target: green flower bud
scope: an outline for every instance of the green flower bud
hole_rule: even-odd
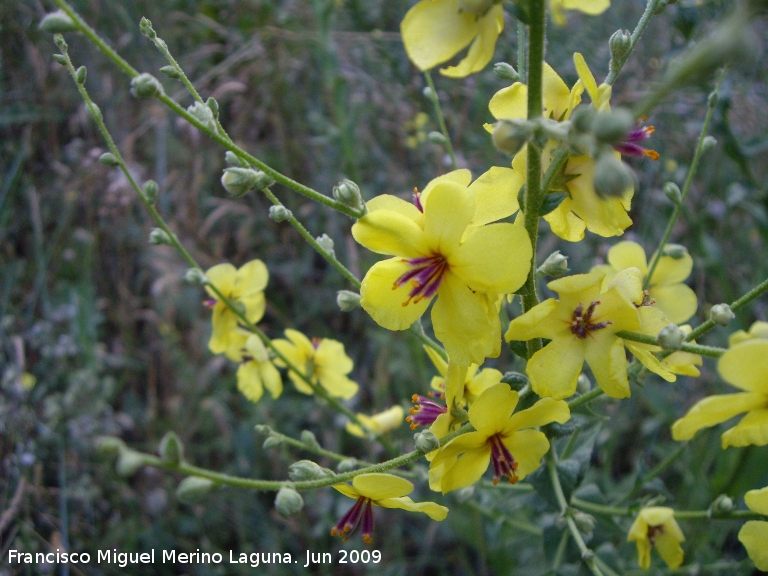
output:
[[[355,182],[348,179],[342,179],[333,189],[333,195],[336,200],[344,205],[356,210],[361,210],[364,206],[364,201],[363,201],[360,189]]]
[[[144,464],[144,458],[142,454],[128,448],[124,448],[120,450],[116,466],[116,470],[117,474],[123,477],[129,477],[134,475]]]
[[[427,453],[439,448],[440,444],[438,439],[434,433],[429,430],[422,430],[414,435],[414,441],[416,449],[426,454]]]
[[[467,12],[481,16],[487,13],[493,5],[493,0],[458,0],[459,12]]]
[[[584,394],[588,392],[592,389],[592,385],[590,379],[585,373],[581,373],[577,380],[577,393]]]
[[[230,151],[225,152],[225,162],[233,166],[245,168],[249,167],[243,163],[237,155]]]
[[[714,500],[709,509],[710,515],[716,515],[730,512],[734,509],[734,505],[733,501],[729,496],[725,494],[721,494]]]
[[[217,119],[219,115],[219,106],[217,101],[214,97],[209,97],[206,101],[206,105],[211,111],[214,118]]]
[[[526,119],[504,119],[497,122],[494,127],[492,137],[494,145],[497,149],[511,156],[516,154],[533,136],[533,131],[531,126]]]
[[[618,30],[613,33],[609,40],[609,47],[611,55],[611,61],[610,66],[612,71],[618,70],[620,64],[624,62],[631,49],[631,33],[627,30]]]
[[[667,256],[677,260],[684,258],[688,253],[687,249],[684,246],[676,244],[667,244],[662,251],[662,256]]]
[[[337,304],[342,312],[349,312],[359,307],[361,298],[360,294],[347,290],[341,290],[337,292]]]
[[[155,77],[148,73],[142,73],[131,80],[131,92],[135,97],[142,98],[151,98],[163,94],[163,88],[159,81]]]
[[[99,157],[99,162],[107,166],[119,166],[120,162],[116,156],[110,152],[106,152]]]
[[[58,10],[47,14],[41,21],[38,28],[42,31],[53,34],[62,34],[68,32],[76,31],[77,27],[72,19],[62,10]]]
[[[311,431],[307,430],[303,430],[300,435],[300,441],[307,446],[313,449],[317,450],[322,449],[315,435]]]
[[[297,491],[292,488],[286,487],[282,487],[278,492],[275,499],[275,507],[282,517],[287,518],[299,513],[303,509],[304,503],[302,496]]]
[[[514,83],[519,81],[520,77],[519,73],[515,70],[513,66],[505,62],[498,62],[494,64],[493,70],[495,74],[499,79],[509,81]]]
[[[593,129],[596,138],[601,142],[612,145],[619,144],[625,140],[635,123],[633,115],[630,111],[624,108],[618,108],[608,111],[601,111],[597,113],[594,119]]]
[[[594,175],[594,188],[598,195],[605,198],[610,197],[620,197],[628,190],[633,188],[634,184],[634,177],[630,168],[610,152],[601,154],[596,164]]]
[[[502,377],[501,382],[509,384],[511,388],[518,391],[530,382],[524,374],[514,371],[507,371]]]
[[[354,458],[345,458],[344,460],[340,461],[336,468],[339,473],[343,473],[351,471],[358,467],[358,461]]]
[[[61,54],[54,54],[53,57],[55,61],[62,65],[66,66],[67,60],[65,56]]]
[[[54,42],[57,46],[61,50],[63,54],[67,54],[68,50],[68,45],[61,33],[55,33],[54,36]]]
[[[177,68],[171,65],[167,65],[160,68],[160,72],[161,72],[170,78],[175,79],[180,79],[181,75],[177,69]]]
[[[682,203],[682,194],[680,188],[673,182],[667,182],[663,188],[665,194],[676,206],[680,206]]]
[[[594,121],[597,113],[591,106],[581,106],[576,107],[570,119],[573,130],[580,133],[589,133],[593,132]]]
[[[330,257],[335,257],[334,246],[334,242],[326,233],[316,238],[316,241],[322,250],[326,252]]]
[[[536,274],[537,278],[548,276],[549,277],[556,278],[566,274],[570,271],[567,265],[568,257],[563,255],[559,251],[555,251],[546,258],[542,265],[538,267]]]
[[[236,197],[242,196],[252,190],[261,190],[271,185],[274,181],[263,172],[249,168],[243,168],[231,167],[224,170],[221,179],[221,183],[228,193]]]
[[[300,460],[289,467],[288,475],[291,480],[296,481],[303,481],[318,480],[328,478],[335,476],[334,472],[326,468],[321,467],[316,463],[310,460]]]
[[[579,511],[577,511],[573,516],[574,521],[580,533],[581,533],[587,536],[591,535],[594,529],[595,525],[595,519],[592,515]]]
[[[159,186],[156,181],[150,179],[145,182],[142,188],[142,193],[145,200],[151,204],[153,204],[157,201]]]
[[[717,146],[717,139],[709,134],[703,139],[702,144],[702,153],[706,153],[710,151]]]
[[[159,445],[159,454],[164,463],[174,466],[178,466],[183,461],[184,457],[183,443],[175,432],[170,431],[164,435]]]
[[[726,326],[735,319],[735,314],[732,310],[729,305],[725,303],[713,305],[710,311],[710,319],[717,324],[722,326]]]
[[[279,446],[283,444],[283,440],[280,436],[274,435],[269,435],[265,440],[262,447],[266,450]]]
[[[269,218],[276,222],[282,222],[287,220],[292,217],[292,212],[282,205],[272,205],[269,210]]]
[[[656,15],[661,14],[666,8],[670,3],[670,1],[668,0],[659,0],[657,3],[655,8],[653,12],[655,16]]]
[[[145,17],[142,17],[140,21],[140,29],[141,33],[150,39],[154,40],[157,36],[153,28],[151,21]]]
[[[261,434],[269,434],[272,432],[272,428],[267,425],[259,424],[253,427],[256,433]]]
[[[434,100],[436,99],[436,95],[434,91],[431,87],[427,86],[422,91],[423,96],[428,99],[430,100]]]
[[[185,281],[191,284],[196,285],[204,285],[208,283],[208,280],[203,271],[197,268],[189,268],[185,273],[184,277]]]
[[[153,228],[149,235],[149,243],[152,245],[171,245],[171,239],[169,235],[163,230],[159,228]]]
[[[194,476],[189,476],[181,481],[176,491],[176,496],[179,502],[190,505],[199,503],[217,487],[216,483],[206,478]]]
[[[105,436],[97,438],[96,442],[96,450],[99,456],[105,457],[114,456],[120,453],[120,451],[126,449],[124,442],[119,438],[111,436]]]
[[[673,350],[680,350],[685,340],[686,334],[675,324],[669,324],[660,330],[657,337],[659,344],[662,348]]]
[[[199,102],[196,102],[187,108],[187,112],[202,124],[208,129],[214,131],[216,130],[216,125],[213,113],[209,107]]]
[[[445,137],[441,132],[436,131],[432,131],[427,134],[427,139],[431,142],[435,144],[441,145],[445,145],[447,143],[447,139]]]
[[[717,92],[713,92],[709,94],[708,99],[707,101],[710,108],[714,108],[719,100],[719,96]]]
[[[85,66],[80,66],[75,72],[75,79],[77,83],[82,85],[85,83],[87,76],[87,70]]]

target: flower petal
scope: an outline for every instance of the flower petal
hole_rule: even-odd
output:
[[[264,290],[267,284],[269,275],[266,265],[260,260],[256,259],[247,263],[237,270],[236,274],[234,290],[232,292],[232,298],[238,298],[260,292]]]
[[[614,398],[626,398],[630,396],[630,390],[627,375],[627,361],[623,342],[620,338],[607,334],[602,336],[598,334],[592,343],[586,347],[586,360],[596,379],[599,386],[610,396]]]
[[[768,396],[768,341],[759,339],[744,342],[728,350],[720,359],[718,365],[718,372],[729,383],[748,392],[758,392]]]
[[[366,203],[369,213],[379,210],[388,210],[396,212],[412,220],[420,226],[423,226],[423,214],[414,204],[394,195],[384,194],[375,197]]]
[[[433,502],[415,502],[405,495],[404,497],[386,499],[381,501],[375,502],[376,505],[387,508],[392,508],[403,509],[408,511],[424,513],[433,520],[438,521],[444,520],[450,510],[446,507]]]
[[[690,440],[701,429],[714,426],[730,419],[739,414],[760,408],[764,405],[765,399],[762,395],[753,393],[739,393],[735,394],[717,395],[707,397],[696,403],[683,418],[677,420],[672,427],[673,440],[682,441]]]
[[[753,511],[768,516],[768,487],[748,491],[745,495],[745,504]]]
[[[674,518],[674,510],[668,507],[654,506],[641,509],[639,514],[647,524],[649,526],[661,526],[668,522]]]
[[[318,379],[321,385],[333,396],[348,399],[352,398],[357,392],[359,388],[358,384],[339,372],[329,370],[325,370],[318,374]]]
[[[373,252],[381,254],[412,258],[427,255],[428,251],[423,230],[415,221],[399,212],[384,209],[380,209],[369,213],[355,223],[352,227],[352,234],[356,241]]]
[[[237,387],[244,396],[254,403],[259,401],[263,394],[264,389],[262,383],[259,367],[256,362],[249,361],[241,364],[237,371]]]
[[[546,322],[559,306],[557,300],[550,298],[532,308],[527,312],[511,321],[505,336],[506,341],[516,340],[523,341],[529,340],[535,338],[549,335],[551,322]]]
[[[570,10],[577,10],[589,15],[597,15],[602,13],[607,10],[610,5],[610,0],[562,0],[563,8]]]
[[[458,248],[461,238],[474,215],[475,209],[475,199],[471,192],[465,187],[450,181],[444,181],[436,185],[424,202],[424,209],[425,219],[424,234],[431,253],[441,254],[445,257],[449,258],[452,252]]]
[[[342,374],[348,374],[353,368],[353,361],[345,352],[344,345],[340,342],[332,339],[324,338],[320,342],[315,351],[315,362],[318,373],[330,371],[338,372]]]
[[[584,341],[572,335],[555,338],[542,349],[536,352],[529,360],[526,366],[526,372],[529,376],[532,389],[540,396],[553,398],[559,400],[572,396],[575,392],[578,378],[581,372],[585,356],[585,348]]]
[[[481,70],[488,64],[493,56],[497,39],[503,29],[503,10],[501,6],[493,6],[487,14],[477,20],[478,34],[472,43],[466,56],[455,66],[441,69],[440,73],[445,76],[455,78],[462,78]]]
[[[510,418],[519,400],[519,394],[504,383],[499,383],[482,393],[469,409],[469,421],[477,431],[488,436],[501,432]]]
[[[750,411],[736,426],[725,432],[722,436],[722,447],[726,448],[730,446],[741,447],[750,445],[765,446],[768,442],[768,398],[764,398],[763,409]]]
[[[356,476],[352,481],[352,485],[360,495],[373,500],[380,500],[405,496],[409,494],[413,491],[414,487],[412,483],[400,477],[389,474],[379,473],[370,473]]]
[[[570,242],[578,242],[584,238],[586,227],[586,223],[572,211],[573,202],[571,198],[565,198],[561,204],[554,210],[550,212],[543,217],[548,223],[553,233],[559,237]]]
[[[532,407],[513,414],[504,427],[504,432],[507,433],[517,430],[532,428],[536,428],[554,422],[562,424],[570,419],[570,412],[567,402],[560,400],[554,400],[551,398],[542,398],[535,403]]]
[[[629,241],[622,241],[613,246],[608,253],[608,261],[615,270],[618,271],[632,267],[638,268],[644,277],[648,272],[646,256],[644,249],[639,244]]]
[[[518,466],[516,472],[521,481],[524,477],[538,469],[541,464],[541,460],[548,451],[550,446],[547,438],[543,433],[535,430],[528,429],[515,432],[508,436],[502,438],[502,441],[517,462]]]
[[[337,484],[331,486],[344,495],[350,498],[355,499],[359,498],[361,496],[358,492],[354,487],[348,484]]]
[[[428,197],[435,188],[440,184],[445,182],[449,182],[457,184],[463,187],[468,187],[472,179],[472,173],[467,169],[457,169],[432,179],[424,188],[419,195],[423,206],[426,205]]]
[[[207,270],[205,274],[211,284],[217,288],[224,296],[229,297],[234,287],[237,274],[236,268],[232,264],[224,263],[215,266]],[[216,294],[208,288],[206,289],[212,297],[217,298]]]
[[[747,521],[739,531],[738,538],[745,547],[750,558],[758,569],[762,571],[768,571],[768,548],[765,543],[768,542],[768,522],[760,521]]]
[[[668,284],[674,284],[683,282],[690,276],[693,265],[693,259],[686,250],[682,258],[673,258],[670,256],[661,256],[650,282],[651,285]],[[665,248],[671,246],[665,244]]]
[[[571,94],[566,84],[551,66],[545,62],[543,66],[542,88],[543,96],[544,116],[559,120],[571,112],[568,108],[571,98]]]
[[[666,315],[670,322],[678,324],[688,321],[695,314],[698,307],[698,300],[694,291],[686,285],[677,283],[679,284],[662,285],[652,286],[649,291],[649,296],[655,300],[655,306],[662,311]]]
[[[236,331],[238,323],[237,318],[233,312],[220,301],[213,307],[212,322],[212,333],[209,342],[209,349],[213,354],[226,353],[233,347],[233,339],[237,339],[237,333]]]
[[[680,544],[670,533],[664,532],[655,537],[655,545],[662,558],[671,569],[676,569],[683,563],[684,553]]]
[[[511,168],[501,167],[492,167],[470,185],[469,190],[475,195],[476,208],[472,223],[474,225],[479,226],[505,218],[513,214],[519,210],[518,193],[524,181],[523,175]]]
[[[522,119],[527,118],[527,96],[528,90],[527,85],[520,82],[516,82],[508,87],[500,90],[493,96],[489,103],[489,109],[494,118],[499,119],[513,119],[518,118]]]
[[[467,451],[457,459],[453,466],[452,466],[444,472],[441,483],[441,487],[443,494],[472,485],[480,479],[487,469],[490,463],[491,451],[490,447],[486,444],[479,448]]]
[[[413,287],[409,283],[405,283],[397,288],[392,288],[396,281],[405,273],[411,270],[412,266],[406,261],[399,258],[393,258],[376,263],[369,270],[362,281],[361,292],[361,306],[379,325],[390,330],[405,330],[424,313],[429,305],[431,298],[427,298],[417,301],[413,300],[409,301],[409,294]]]

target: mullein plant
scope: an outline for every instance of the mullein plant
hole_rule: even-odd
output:
[[[578,559],[596,576],[616,573],[586,542],[594,524],[585,520],[586,513],[602,515],[613,529],[615,517],[634,518],[626,539],[636,543],[639,567],[651,568],[653,547],[672,570],[684,564],[684,537],[677,520],[747,518],[738,535],[758,569],[767,569],[765,547],[768,508],[765,488],[746,492],[746,512],[722,504],[703,511],[680,511],[640,497],[627,509],[579,500],[572,490],[585,474],[574,472],[572,456],[589,413],[571,419],[572,410],[607,395],[617,400],[644,393],[640,386],[649,371],[672,383],[680,375],[699,376],[704,356],[718,358],[719,377],[742,392],[703,397],[670,427],[674,441],[691,441],[699,431],[747,413],[739,423],[722,434],[722,447],[768,446],[768,332],[765,321],[731,335],[728,350],[696,343],[711,327],[728,325],[736,311],[768,290],[766,280],[732,305],[713,305],[709,320],[693,328],[685,324],[696,315],[701,297],[686,284],[696,263],[685,247],[668,242],[705,144],[716,96],[712,97],[685,188],[667,186],[674,208],[665,236],[654,253],[626,239],[612,244],[605,263],[570,275],[563,256],[536,266],[540,219],[561,239],[575,244],[589,233],[601,238],[621,237],[631,225],[631,202],[641,191],[624,158],[657,160],[660,155],[643,144],[656,131],[627,110],[612,108],[613,82],[652,15],[667,5],[651,0],[634,34],[619,30],[611,39],[611,74],[599,85],[581,53],[572,55],[578,79],[570,88],[544,59],[547,5],[541,0],[516,3],[527,27],[525,82],[509,64],[497,67],[511,84],[490,97],[487,130],[497,148],[512,158],[507,166],[492,166],[476,178],[464,167],[439,175],[411,194],[383,194],[365,202],[358,186],[346,179],[335,188],[332,198],[291,180],[235,145],[219,123],[217,103],[201,99],[146,19],[140,29],[170,61],[168,75],[183,80],[198,103],[180,114],[200,130],[227,146],[229,167],[221,181],[233,195],[260,189],[272,203],[270,218],[288,223],[360,292],[340,291],[337,303],[347,312],[360,306],[382,329],[415,332],[438,374],[415,390],[407,419],[401,403],[369,415],[349,409],[361,387],[350,377],[354,367],[342,341],[308,336],[293,328],[284,329],[285,338],[273,339],[258,326],[264,315],[268,270],[260,259],[242,265],[218,264],[204,273],[153,208],[154,199],[132,178],[85,88],[85,73],[75,69],[60,35],[58,61],[68,67],[111,151],[104,162],[121,167],[160,227],[154,242],[174,245],[193,267],[188,277],[204,286],[213,315],[209,350],[237,362],[237,387],[252,403],[262,400],[265,389],[276,402],[283,392],[282,368],[298,393],[322,398],[323,404],[344,414],[348,433],[393,448],[388,439],[406,420],[415,431],[414,450],[370,466],[323,448],[308,430],[297,441],[265,426],[268,446],[287,444],[340,462],[336,473],[306,459],[295,463],[285,482],[214,475],[219,483],[278,492],[276,507],[285,516],[302,511],[300,491],[330,487],[355,501],[330,532],[346,541],[359,527],[364,543],[373,541],[374,507],[399,508],[444,521],[449,509],[440,503],[411,501],[412,482],[386,472],[424,458],[429,464],[428,485],[434,492],[461,494],[460,503],[473,496],[470,487],[488,488],[482,479],[490,468],[490,482],[526,485],[556,507],[556,529],[564,529],[553,571],[558,571],[572,539],[581,553]],[[407,56],[433,86],[428,71],[442,64],[441,74],[458,79],[485,69],[504,30],[505,8],[495,0],[420,0],[405,15],[400,26]],[[314,238],[269,188],[275,182],[355,219],[349,233],[362,247],[387,258],[374,263],[360,280],[339,261],[327,234]],[[112,438],[104,449],[118,454],[121,471],[153,464],[188,474],[186,485],[209,491],[215,486],[181,458],[180,442],[176,436],[161,445],[161,460],[132,450]],[[93,40],[95,34],[63,0],[54,0],[63,10],[48,16],[41,27],[52,32],[80,30]],[[552,22],[564,26],[566,9],[597,16],[609,8],[609,0],[550,0]],[[682,54],[676,74],[706,57],[711,68],[724,64],[729,52],[723,47]],[[135,74],[131,85],[134,95],[168,101],[160,83],[148,74]],[[506,340],[526,373],[503,372],[485,363],[500,356]],[[733,35],[721,34],[703,45],[733,47]],[[450,142],[436,93],[432,94],[445,142]],[[548,298],[539,299],[539,281],[548,275]],[[510,319],[510,301],[519,301],[523,310]],[[656,476],[675,460],[669,457],[653,472]],[[585,365],[598,385],[589,390]],[[429,315],[433,341],[422,324]],[[112,60],[123,62],[115,52],[105,51]]]

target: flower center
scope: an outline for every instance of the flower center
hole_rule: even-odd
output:
[[[370,498],[360,496],[352,507],[341,518],[331,531],[331,536],[339,536],[345,543],[360,523],[361,525],[363,540],[368,545],[372,540],[372,534],[374,526],[373,516]]]
[[[650,296],[649,290],[643,290],[643,299],[639,304],[633,303],[637,309],[644,306],[651,306],[655,304],[656,300]]]
[[[630,132],[624,141],[619,144],[614,145],[614,149],[623,154],[631,156],[640,157],[647,156],[654,160],[658,159],[659,155],[655,150],[647,149],[639,145],[638,142],[642,142],[654,134],[655,130],[654,126],[645,126],[647,127],[638,128]]]
[[[655,544],[655,540],[658,535],[662,535],[665,531],[663,525],[653,526],[649,525],[647,534],[649,540],[652,545]]]
[[[393,290],[410,281],[413,287],[409,293],[409,297],[402,305],[406,306],[412,302],[418,303],[424,298],[430,298],[435,295],[445,272],[448,268],[447,260],[440,254],[431,256],[404,260],[411,265],[411,269],[400,276],[393,284]]]
[[[414,394],[412,397],[412,402],[414,405],[410,410],[410,415],[405,420],[410,423],[410,427],[415,430],[419,426],[429,426],[436,420],[438,416],[447,412],[446,406],[424,396]]]
[[[609,320],[603,322],[593,323],[592,316],[596,308],[600,301],[593,301],[584,313],[583,303],[579,304],[573,313],[571,325],[571,332],[581,339],[586,338],[591,331],[602,329],[613,323]]]
[[[517,483],[518,479],[516,472],[518,464],[507,448],[503,443],[499,434],[495,434],[489,438],[488,442],[491,444],[491,461],[494,475],[493,484],[498,484],[500,478],[506,476],[511,484]]]

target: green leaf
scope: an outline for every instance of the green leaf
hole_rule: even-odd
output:
[[[548,214],[554,210],[562,203],[564,199],[568,197],[568,194],[564,192],[549,192],[545,197],[543,201],[539,213],[541,217]]]

